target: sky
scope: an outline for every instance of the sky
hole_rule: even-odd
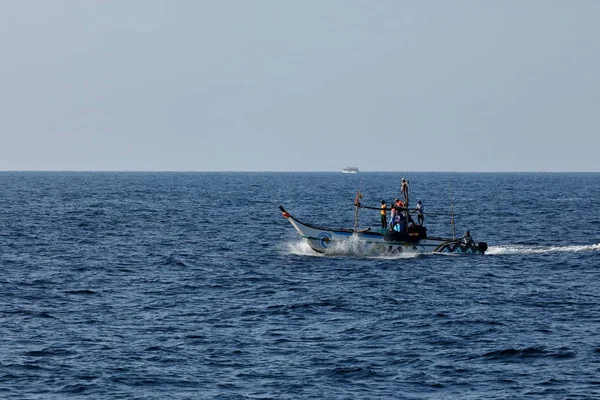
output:
[[[259,171],[338,171],[349,165],[365,171],[481,171],[600,171],[600,0],[411,1],[397,0],[212,0],[101,0],[0,0],[0,170]]]

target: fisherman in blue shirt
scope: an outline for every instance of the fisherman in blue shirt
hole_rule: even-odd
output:
[[[401,200],[397,198],[394,207],[395,211],[394,216],[392,220],[392,229],[399,232],[404,232],[405,228],[405,218],[403,212],[404,204]]]
[[[394,230],[398,232],[404,232],[405,228],[405,218],[403,214],[401,213],[397,213],[392,222],[393,226],[393,230]]]

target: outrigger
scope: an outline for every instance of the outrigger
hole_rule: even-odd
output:
[[[379,210],[379,208],[360,205],[361,195],[359,191],[355,200],[355,229],[343,228],[331,228],[321,227],[303,222],[290,214],[283,206],[279,207],[283,215],[294,227],[301,237],[305,239],[311,248],[318,253],[337,253],[352,240],[361,247],[361,251],[367,254],[412,252],[421,253],[484,254],[488,247],[487,243],[483,242],[466,241],[453,238],[432,237],[428,236],[426,226],[405,223],[401,231],[384,229],[373,231],[369,228],[363,229],[357,229],[358,207]],[[408,203],[408,190],[404,193],[405,201],[405,206],[402,210],[405,216],[405,222],[410,221]],[[453,211],[452,213],[452,222],[454,222]]]

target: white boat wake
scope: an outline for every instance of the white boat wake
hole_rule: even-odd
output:
[[[593,245],[581,245],[559,246],[544,246],[522,245],[513,245],[491,246],[487,249],[486,255],[496,255],[529,254],[560,253],[592,252],[600,251],[600,243]]]
[[[309,256],[322,257],[323,255],[314,251],[305,241],[299,241],[295,242],[290,242],[286,244],[286,248],[289,253],[294,255],[305,256]]]

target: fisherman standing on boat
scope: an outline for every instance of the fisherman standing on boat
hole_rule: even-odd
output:
[[[424,207],[421,200],[418,200],[415,210],[417,212],[418,220],[418,224],[422,226],[424,222],[424,216],[423,211],[424,213]]]
[[[381,228],[385,229],[387,226],[387,216],[386,211],[387,209],[385,200],[381,200]]]
[[[396,212],[396,214],[393,221],[392,222],[393,230],[404,233],[406,226],[405,217],[403,213],[401,212]]]
[[[404,230],[404,220],[405,220],[403,212],[404,208],[404,204],[401,199],[397,198],[396,197],[395,202],[392,213],[393,212],[394,216],[392,219],[391,226],[392,230],[395,230],[401,232]]]
[[[394,207],[396,210],[396,215],[402,213],[402,212],[404,208],[404,203],[401,199],[397,198],[396,197]]]

